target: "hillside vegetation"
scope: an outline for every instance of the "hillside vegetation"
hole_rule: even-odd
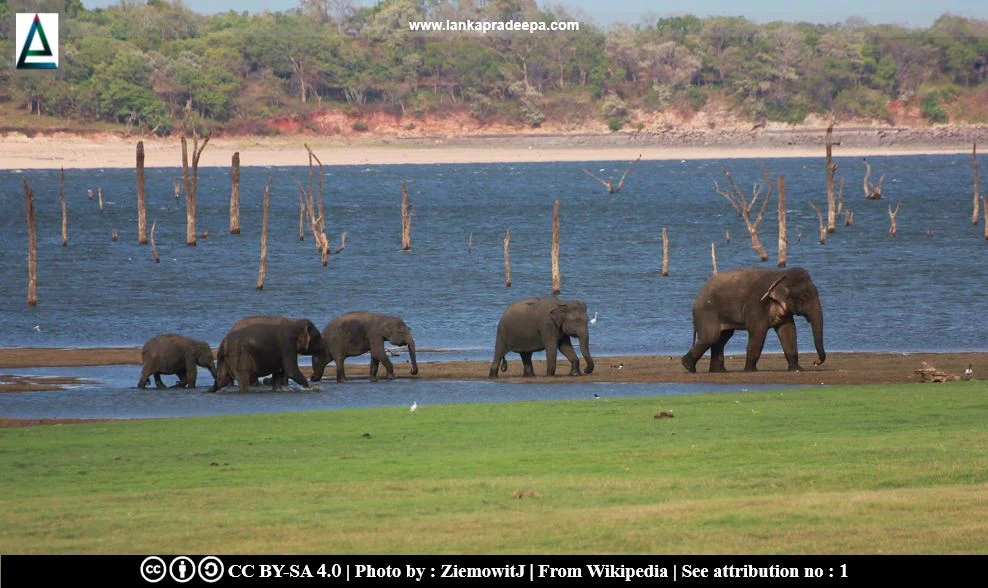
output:
[[[372,7],[358,8],[349,0],[304,0],[289,12],[196,14],[180,3],[152,0],[89,10],[78,0],[67,0],[60,27],[60,68],[55,72],[20,72],[14,69],[13,7],[0,0],[0,107],[7,129],[102,127],[168,134],[181,125],[187,114],[205,128],[233,133],[270,134],[289,129],[334,133],[366,131],[368,118],[390,116],[411,131],[422,117],[458,116],[477,126],[508,124],[520,129],[536,127],[634,129],[650,114],[673,111],[681,121],[711,107],[740,121],[780,121],[796,125],[812,114],[904,124],[988,122],[988,21],[943,15],[927,29],[871,24],[858,18],[835,24],[783,23],[756,24],[742,17],[675,17],[635,26],[617,25],[604,30],[560,7],[540,10],[533,0],[385,0]],[[410,33],[408,21],[582,21],[579,32]]]

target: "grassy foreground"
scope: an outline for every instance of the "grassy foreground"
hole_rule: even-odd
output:
[[[535,553],[540,552],[589,553],[929,553],[988,552],[988,382],[870,386],[650,398],[433,406],[423,402],[416,413],[400,408],[84,424],[0,429],[0,553],[395,553]],[[673,412],[674,418],[654,419],[659,411]]]

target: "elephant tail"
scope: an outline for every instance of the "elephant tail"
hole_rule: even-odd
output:
[[[507,363],[506,358],[502,357],[500,364],[500,371],[502,372],[506,372],[508,368],[508,364]]]

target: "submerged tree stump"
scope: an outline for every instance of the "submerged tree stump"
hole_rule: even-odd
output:
[[[715,246],[714,242],[711,242],[711,253],[712,265],[713,269],[712,274],[715,275],[718,273],[716,255]]]
[[[863,182],[863,189],[866,199],[875,200],[882,198],[882,187],[884,179],[884,173],[880,178],[878,183],[873,186],[870,182],[870,178],[872,170],[871,165],[867,162],[866,158],[863,158],[864,165],[866,166],[866,171]]]
[[[230,211],[230,233],[236,235],[240,235],[240,156],[239,152],[235,152],[232,156],[231,173],[231,188]]]
[[[147,207],[145,189],[145,155],[143,141],[138,141],[136,151],[136,177],[137,189],[138,211],[138,243],[141,245],[147,244],[147,227],[146,223]]]
[[[667,228],[663,226],[662,231],[663,252],[662,261],[662,276],[665,277],[669,276],[669,244]]]
[[[152,255],[155,263],[160,263],[160,260],[154,237],[155,233],[156,223],[156,219],[152,223],[150,234],[150,243]]]
[[[407,251],[411,249],[411,206],[408,200],[406,183],[403,180],[401,190],[401,206],[402,228],[402,250]]]
[[[209,133],[205,136],[202,144],[200,146],[198,132],[193,129],[193,143],[191,167],[191,174],[189,167],[188,148],[184,130],[181,139],[184,189],[186,198],[187,227],[186,244],[190,246],[197,246],[196,217],[196,206],[198,182],[198,169],[200,158],[210,139]]]
[[[832,136],[834,121],[832,120],[825,133],[826,169],[826,180],[828,211],[828,217],[826,229],[828,233],[832,233],[836,232],[835,180],[835,175],[839,166],[832,159],[832,149],[833,145]]]
[[[778,227],[778,252],[777,267],[786,267],[787,261],[787,223],[786,206],[785,177],[781,175],[777,177],[778,191],[778,205],[777,209]]]
[[[974,192],[973,201],[972,224],[977,225],[979,221],[979,208],[980,182],[979,163],[977,158],[976,147],[976,142],[974,142],[972,148],[972,160],[973,182],[973,190]]]
[[[744,193],[735,182],[729,170],[725,170],[724,174],[728,181],[729,189],[721,189],[715,180],[715,190],[729,202],[744,222],[749,234],[753,248],[763,262],[768,260],[768,255],[758,236],[758,228],[772,195],[772,184],[767,170],[763,171],[763,182],[754,186],[752,190],[752,197],[749,202]],[[751,211],[765,188],[768,189],[756,218],[751,219]]]
[[[64,168],[61,168],[60,173],[60,187],[59,191],[61,212],[61,228],[62,246],[66,248],[68,244],[67,229],[67,205],[64,190]]]
[[[512,282],[511,278],[509,248],[510,242],[510,228],[507,228],[503,242],[505,277],[505,286],[510,289]]]
[[[613,186],[613,179],[609,178],[605,181],[588,170],[584,169],[583,172],[603,185],[609,194],[618,193],[621,189],[625,180],[629,174],[633,166],[642,158],[640,154],[636,160],[629,162],[629,164],[616,187]]]
[[[257,290],[263,290],[266,276],[267,260],[267,233],[269,216],[270,198],[269,190],[271,182],[271,177],[270,175],[264,189],[263,198],[262,229],[261,234],[261,243],[260,264],[256,287]]]
[[[890,220],[889,234],[895,236],[897,232],[897,226],[896,217],[899,211],[900,206],[902,202],[897,202],[894,210],[891,205],[888,205],[888,213]]]
[[[23,182],[26,219],[28,231],[28,282],[27,305],[32,306],[37,306],[37,249],[36,216],[34,200],[34,193],[25,178]]]
[[[807,201],[810,207],[814,210],[817,215],[819,223],[819,242],[821,245],[825,244],[827,235],[827,229],[823,218],[822,211],[818,207],[814,205],[812,201],[808,199]]]
[[[559,222],[560,201],[556,199],[553,208],[552,233],[551,260],[552,276],[552,293],[557,296],[561,290],[561,279],[559,265],[559,251],[560,247]]]

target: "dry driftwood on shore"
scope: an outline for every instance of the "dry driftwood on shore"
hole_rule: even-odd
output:
[[[925,361],[921,362],[922,367],[913,371],[919,376],[919,381],[925,383],[940,383],[948,381],[956,381],[961,379],[960,376],[952,374],[939,370],[932,365]]]

